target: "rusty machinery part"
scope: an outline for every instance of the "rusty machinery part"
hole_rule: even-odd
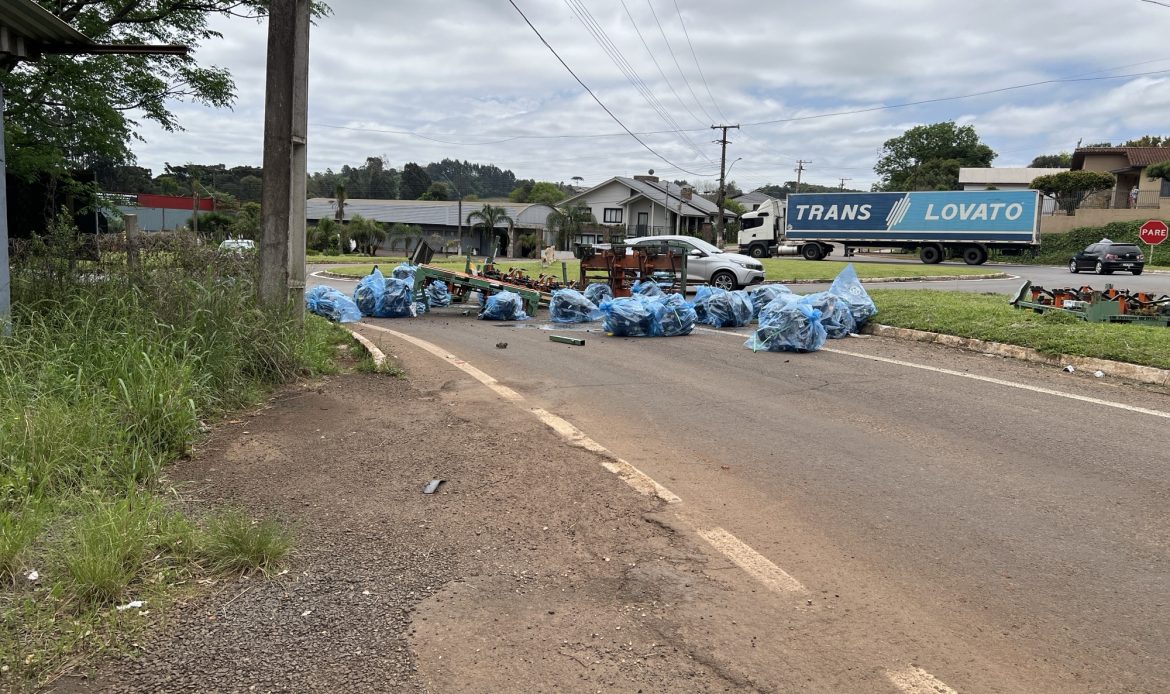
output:
[[[1157,295],[1147,292],[1118,289],[1109,284],[1102,290],[1098,291],[1087,285],[1076,288],[1061,288],[1049,290],[1039,286],[1032,285],[1025,290],[1030,295],[1031,303],[1040,306],[1063,307],[1067,304],[1074,305],[1093,304],[1099,302],[1114,302],[1117,306],[1117,312],[1122,315],[1132,314],[1143,315],[1170,315],[1170,295]]]
[[[580,261],[580,277],[579,286],[584,287],[592,281],[600,281],[607,284],[615,297],[629,296],[634,282],[640,279],[669,276],[673,278],[674,285],[681,288],[684,280],[682,276],[684,261],[681,249],[664,244],[660,246],[638,246],[630,252],[627,245],[619,243],[608,247],[578,246],[575,253]]]
[[[498,281],[505,282],[543,292],[548,293],[554,290],[574,286],[573,283],[566,284],[551,275],[541,274],[534,278],[526,274],[522,268],[501,268],[492,263],[485,263],[481,271],[481,276]]]

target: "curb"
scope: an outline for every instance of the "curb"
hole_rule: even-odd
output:
[[[383,368],[387,358],[385,354],[365,336],[349,328],[345,328],[363,347],[370,355],[375,365],[376,369],[380,370]]]
[[[932,282],[959,280],[1009,279],[1013,276],[1003,272],[989,274],[971,275],[953,275],[909,277],[867,278],[858,278],[863,284],[887,283]],[[767,280],[760,284],[780,284],[791,285],[814,284],[829,284],[832,280],[814,279],[816,280]]]
[[[1089,371],[1101,371],[1109,375],[1147,384],[1170,386],[1170,370],[1109,360],[1067,355],[1055,355],[1041,352],[1031,348],[931,332],[896,327],[879,324],[869,324],[862,331],[868,334],[912,341],[931,343],[987,354],[1054,366],[1070,366]]]
[[[345,275],[325,270],[320,270],[311,274],[331,279],[344,280],[357,282],[361,278],[354,276]]]

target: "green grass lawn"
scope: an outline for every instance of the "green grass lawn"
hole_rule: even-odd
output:
[[[1040,314],[1011,307],[1005,295],[928,290],[870,289],[869,293],[880,310],[875,320],[883,324],[1029,347],[1047,353],[1100,358],[1170,369],[1170,328],[1084,322],[1060,313]]]
[[[984,275],[1000,272],[994,268],[939,265],[855,263],[854,267],[861,278],[870,279],[910,277]],[[784,282],[801,281],[830,281],[849,263],[836,261],[808,261],[796,259],[762,258],[767,280]],[[514,261],[500,264],[504,267],[520,267],[530,275],[543,273],[561,276],[560,263],[542,270],[538,260]],[[368,274],[372,268],[371,263],[330,269],[330,271],[342,275],[358,277]],[[461,271],[465,268],[464,258],[452,258],[444,260],[436,259],[432,264]],[[378,265],[385,274],[403,259],[391,258],[378,258]],[[570,280],[574,280],[579,274],[579,262],[571,259],[567,264],[567,273]],[[477,259],[473,262],[481,263],[483,259]]]

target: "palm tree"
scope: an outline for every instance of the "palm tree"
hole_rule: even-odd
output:
[[[506,210],[501,207],[495,207],[486,203],[481,210],[471,212],[467,217],[467,223],[471,225],[473,229],[480,227],[490,234],[494,234],[498,242],[499,252],[494,255],[506,256],[510,239],[510,233],[514,228],[514,221],[506,214]],[[507,229],[497,229],[498,224],[507,223]]]
[[[405,254],[409,255],[409,245],[411,240],[415,238],[421,239],[422,235],[422,228],[418,225],[400,223],[396,223],[391,226],[389,233],[390,241],[390,248],[393,249],[398,239],[403,239],[403,250]]]
[[[376,255],[377,248],[386,240],[387,235],[381,224],[374,220],[367,219],[355,214],[348,225],[349,235],[357,244],[357,250],[372,256]]]
[[[345,222],[345,204],[347,199],[345,185],[342,183],[338,183],[335,188],[336,209],[335,214],[335,220],[339,223]]]
[[[569,244],[573,238],[579,236],[585,224],[595,224],[596,220],[589,206],[579,203],[575,205],[558,207],[546,218],[546,226],[556,234],[556,245],[559,250],[567,250]]]

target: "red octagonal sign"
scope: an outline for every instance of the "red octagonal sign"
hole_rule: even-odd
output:
[[[1170,229],[1167,224],[1159,220],[1148,220],[1140,229],[1139,235],[1141,240],[1150,245],[1156,245],[1165,241],[1170,233]]]

